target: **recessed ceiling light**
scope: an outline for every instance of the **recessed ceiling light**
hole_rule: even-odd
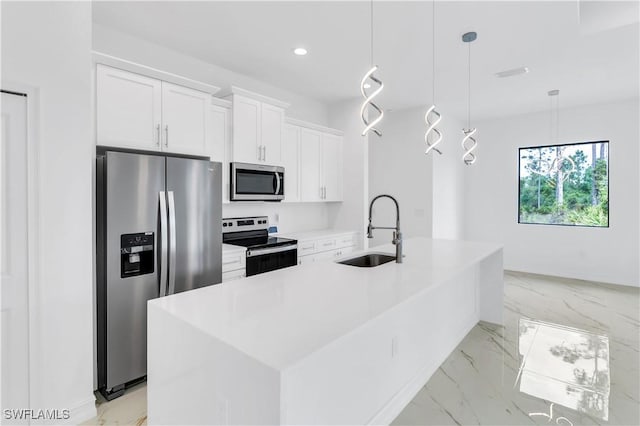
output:
[[[367,89],[371,87],[372,86],[368,83],[366,83],[362,86],[366,89]]]
[[[518,68],[512,69],[495,73],[496,77],[501,78],[509,77],[517,75],[524,74],[528,73],[529,71],[528,67],[520,67]]]
[[[299,48],[295,48],[293,51],[295,55],[302,56],[306,55],[308,53],[307,49],[306,49],[302,47],[297,47]]]

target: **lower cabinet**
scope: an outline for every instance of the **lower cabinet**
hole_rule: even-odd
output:
[[[246,277],[246,254],[244,249],[235,249],[227,250],[223,249],[222,258],[222,282],[226,282]]]
[[[332,261],[338,258],[351,253],[356,250],[357,240],[357,233],[340,234],[335,236],[299,241],[298,244],[298,263],[299,265],[311,262]]]

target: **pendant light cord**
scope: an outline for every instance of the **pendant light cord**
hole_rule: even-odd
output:
[[[468,54],[468,128],[471,129],[470,122],[471,97],[471,43],[468,43],[469,47]]]
[[[370,5],[370,57],[371,67],[373,67],[374,63],[374,57],[373,53],[374,49],[373,50],[374,38],[373,23],[374,19],[373,0],[371,0]]]
[[[435,89],[435,69],[436,71],[435,62],[435,6],[435,0],[433,0],[432,3],[432,96],[434,106],[435,104],[435,100],[436,96]]]

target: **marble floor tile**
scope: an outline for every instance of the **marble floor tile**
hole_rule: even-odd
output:
[[[147,392],[146,383],[142,383],[127,390],[124,395],[111,401],[106,401],[100,395],[96,402],[97,416],[81,424],[82,426],[97,425],[120,425],[143,426],[147,426]]]
[[[515,272],[505,272],[504,327],[481,323],[474,327],[399,416],[394,420],[394,425],[452,425],[456,424],[523,425],[541,424],[572,425],[640,425],[640,289]],[[536,383],[538,390],[530,393],[539,394],[547,389],[547,397],[537,397],[521,391],[522,379],[518,374],[525,358],[520,352],[520,326],[523,318],[551,323],[553,327],[577,329],[580,336],[599,336],[606,340],[607,345],[597,343],[600,365],[598,378],[591,381],[584,379],[579,389],[589,395],[583,399],[597,405],[608,395],[607,415],[602,410],[574,409],[553,401],[561,401],[570,406],[570,396],[576,394],[575,386],[569,382],[575,368],[578,372],[576,378],[582,378],[581,371],[587,362],[568,355],[566,361],[560,361],[556,370],[568,373],[559,379],[554,379],[554,368],[542,368],[543,362],[529,364],[531,371],[525,378],[524,389],[531,391],[533,385],[531,381],[543,375],[547,380],[557,380],[554,387],[544,383]],[[584,342],[580,343],[570,334],[547,336],[546,342],[552,341],[556,348],[575,348],[580,355],[588,352]],[[535,348],[539,356],[545,357],[550,350],[543,338]],[[607,372],[601,371],[606,364]]]

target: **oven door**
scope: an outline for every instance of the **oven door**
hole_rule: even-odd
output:
[[[251,249],[247,251],[246,268],[246,276],[249,276],[297,265],[297,244],[291,245],[281,246],[259,249]]]
[[[281,201],[284,197],[284,167],[272,166],[256,164],[240,163],[231,163],[231,201]]]

